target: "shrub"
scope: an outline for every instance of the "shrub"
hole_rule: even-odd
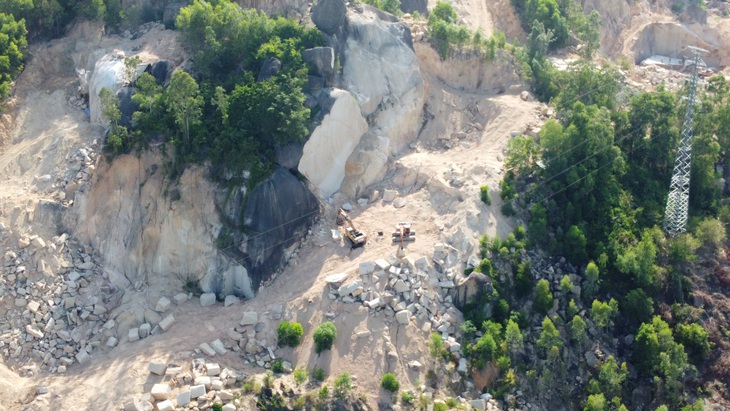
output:
[[[459,405],[458,401],[454,398],[452,397],[450,397],[445,400],[445,404],[451,409],[458,407]]]
[[[414,399],[414,394],[410,391],[403,391],[401,395],[401,400],[402,404],[407,405],[409,405],[413,403]]]
[[[561,290],[563,293],[567,293],[571,291],[574,285],[569,276],[568,275],[564,275],[560,282]]]
[[[726,231],[724,226],[719,219],[706,219],[700,223],[695,231],[695,235],[700,242],[706,246],[711,247],[718,247],[723,243],[726,237]]]
[[[281,321],[277,329],[278,339],[278,343],[279,347],[289,346],[290,347],[295,347],[299,345],[304,334],[303,328],[301,324],[296,322]]]
[[[549,282],[545,279],[541,279],[537,284],[535,291],[535,296],[534,305],[535,311],[542,313],[547,313],[547,311],[551,309],[553,305],[553,296],[550,290]]]
[[[381,387],[390,392],[396,392],[400,389],[400,385],[393,373],[387,373],[382,376],[381,382]]]
[[[325,350],[329,350],[332,346],[337,334],[336,326],[331,322],[326,322],[319,325],[315,331],[313,336],[315,344],[315,349],[318,354]]]
[[[676,327],[674,331],[676,342],[683,344],[690,360],[694,363],[697,364],[701,363],[708,355],[711,349],[711,344],[708,340],[708,333],[702,326],[696,323],[688,324],[679,323]]]
[[[313,379],[320,382],[325,380],[325,373],[324,369],[320,368],[314,368],[311,373]]]
[[[436,358],[448,359],[449,353],[445,346],[441,335],[437,333],[431,333],[431,340],[429,344],[429,349],[432,356]]]
[[[338,398],[343,398],[347,396],[351,390],[351,378],[348,372],[345,371],[336,378],[334,384],[334,395]]]
[[[433,407],[433,411],[446,411],[448,410],[448,406],[445,403],[441,402],[435,402]]]
[[[486,185],[480,187],[480,195],[481,201],[487,205],[487,206],[491,206],[492,204],[492,200],[491,196],[489,192],[489,187]]]
[[[275,373],[282,373],[283,371],[283,362],[281,359],[277,359],[272,362],[272,371]]]
[[[504,202],[501,207],[501,211],[503,215],[508,217],[513,216],[516,214],[511,200],[507,200],[509,201]]]
[[[306,370],[299,368],[297,368],[293,373],[294,378],[297,385],[301,385],[302,384],[307,380],[308,376],[308,374]]]
[[[249,380],[244,381],[242,385],[243,392],[247,394],[251,394],[258,395],[261,390],[261,388],[260,384],[253,379],[247,379]]]
[[[220,403],[214,403],[212,406],[212,411],[222,411],[223,409],[223,405]]]
[[[323,401],[327,399],[329,396],[329,389],[327,385],[325,385],[319,390],[318,394],[318,398]]]

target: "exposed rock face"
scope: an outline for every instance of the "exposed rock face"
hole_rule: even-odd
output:
[[[337,101],[332,107],[333,112],[337,107],[337,114],[331,113],[314,132],[309,141],[314,141],[309,148],[305,147],[299,169],[304,174],[327,195],[340,191],[353,195],[385,176],[389,156],[399,151],[416,138],[420,126],[424,99],[423,81],[411,40],[411,34],[407,25],[391,15],[366,5],[360,5],[348,10],[344,26],[334,40],[342,62],[341,86],[352,94],[358,103],[360,115],[355,115],[351,103]],[[325,158],[320,157],[326,143],[316,141],[338,141],[334,148],[327,149]],[[364,135],[360,132],[362,120],[351,121],[358,118],[367,120],[370,127]],[[317,173],[314,168],[315,163],[321,171]],[[327,105],[320,103],[326,112]],[[354,141],[356,148],[349,148]]]
[[[318,202],[305,186],[286,170],[281,169],[250,193],[244,214],[247,228],[265,234],[251,236],[226,247],[226,254],[215,243],[223,227],[216,204],[212,199],[222,197],[219,187],[205,178],[203,168],[189,167],[181,176],[177,187],[170,186],[158,164],[163,162],[160,155],[151,150],[140,156],[119,156],[113,163],[98,170],[88,191],[77,194],[74,208],[78,217],[75,232],[79,238],[95,245],[105,262],[105,270],[113,287],[124,288],[141,281],[154,290],[180,290],[187,279],[198,280],[203,291],[222,295],[253,296],[258,285],[283,264],[283,250],[301,238],[318,211]],[[234,220],[235,225],[243,222]]]
[[[347,91],[334,89],[328,94],[335,99],[334,104],[319,126],[315,130],[304,146],[302,158],[297,169],[319,188],[324,196],[329,196],[338,191],[346,173],[345,165],[364,133],[368,130],[368,126],[360,111],[360,107],[354,97]]]
[[[634,59],[637,64],[649,57],[655,55],[662,55],[666,56],[673,55],[686,49],[687,46],[695,46],[708,50],[710,54],[701,56],[709,66],[726,65],[728,61],[727,53],[722,50],[715,47],[705,41],[703,37],[711,37],[711,33],[700,33],[702,36],[685,26],[674,23],[652,23],[645,26],[638,36],[637,40],[633,45]],[[685,56],[690,57],[689,52]]]
[[[92,123],[103,124],[106,122],[101,114],[101,108],[99,96],[99,92],[105,87],[116,93],[126,84],[127,80],[125,71],[124,58],[123,54],[113,52],[104,56],[96,62],[89,84],[89,97],[90,119]]]
[[[425,0],[402,0],[400,6],[400,10],[405,13],[412,13],[416,11],[423,15],[426,15],[428,11],[427,8],[428,2]]]
[[[302,58],[304,62],[308,64],[310,70],[310,74],[316,75],[330,81],[334,75],[334,64],[335,58],[334,49],[331,47],[314,47],[316,48],[307,49],[302,52]]]
[[[264,61],[259,73],[257,80],[260,82],[268,79],[276,75],[281,69],[282,65],[281,61],[274,57],[269,57]]]
[[[320,0],[312,9],[312,13],[311,17],[314,24],[322,31],[327,34],[331,35],[344,23],[347,10],[344,0]]]
[[[281,267],[284,250],[291,246],[306,234],[308,228],[319,214],[319,203],[317,199],[302,182],[284,168],[277,168],[273,175],[251,191],[243,215],[243,223],[246,229],[254,232],[247,241],[245,250],[248,273],[254,290],[258,289],[261,282]]]
[[[127,86],[122,88],[118,93],[119,101],[119,107],[121,114],[121,118],[119,124],[123,126],[130,127],[132,123],[132,116],[135,111],[139,108],[138,104],[132,101],[132,96],[136,90],[136,88]]]

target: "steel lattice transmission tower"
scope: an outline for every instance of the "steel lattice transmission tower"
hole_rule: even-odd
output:
[[[696,91],[698,79],[698,67],[705,64],[700,58],[700,53],[707,53],[707,51],[700,48],[689,46],[694,55],[692,66],[692,72],[683,127],[681,134],[680,147],[675,162],[665,213],[664,230],[670,234],[674,235],[685,232],[687,227],[691,168],[691,152],[694,128],[694,122]]]

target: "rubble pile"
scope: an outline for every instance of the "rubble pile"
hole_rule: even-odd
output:
[[[24,236],[19,239],[17,249],[7,249],[2,256],[2,270],[4,274],[0,278],[0,292],[7,311],[0,323],[0,351],[5,358],[10,358],[21,364],[32,362],[39,363],[44,370],[62,373],[75,362],[84,364],[90,361],[90,355],[100,347],[116,345],[114,321],[109,319],[112,291],[89,247],[82,246],[76,241],[64,234],[48,241],[38,236]]]

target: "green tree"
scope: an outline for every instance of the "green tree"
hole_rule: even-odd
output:
[[[173,117],[176,125],[178,125],[183,136],[183,140],[186,144],[190,144],[190,127],[200,122],[202,114],[202,110],[203,100],[197,82],[188,73],[179,70],[173,73],[170,84],[165,91],[165,103],[168,111]]]
[[[573,287],[573,283],[568,275],[564,275],[560,282],[561,290],[562,292],[567,294],[567,293],[571,292],[571,291]]]
[[[656,247],[650,230],[645,230],[640,241],[636,245],[628,247],[617,257],[616,265],[619,271],[632,276],[637,286],[653,289],[657,289],[661,281],[660,270],[655,264],[657,253]]]
[[[541,279],[537,284],[535,291],[534,307],[536,311],[541,313],[545,313],[552,308],[553,304],[553,296],[550,291],[550,287],[549,282],[545,279]]]
[[[719,219],[709,218],[701,221],[695,230],[695,236],[705,246],[716,248],[720,246],[726,239],[726,232],[725,227]]]
[[[584,406],[584,411],[608,411],[608,406],[607,402],[603,393],[593,394],[587,398],[585,408]]]
[[[549,317],[545,317],[542,323],[542,330],[540,336],[536,341],[536,346],[545,352],[549,351],[553,346],[560,348],[563,346],[563,343],[559,333],[554,324]]]
[[[517,271],[515,277],[515,285],[514,287],[516,295],[521,298],[529,294],[532,289],[533,284],[532,279],[530,274],[531,266],[529,261],[525,260],[517,265]]]
[[[602,391],[604,393],[609,397],[620,396],[622,387],[622,385],[628,376],[628,370],[625,362],[619,365],[615,358],[613,356],[609,356],[606,361],[601,366],[599,373],[599,380]]]
[[[456,24],[458,16],[456,12],[452,5],[448,2],[439,0],[429,14],[429,23],[433,19],[443,21],[447,23]]]
[[[0,103],[11,95],[11,84],[23,69],[27,44],[26,36],[27,32],[24,18],[16,21],[13,15],[0,12]]]
[[[593,301],[591,309],[591,317],[593,321],[597,326],[606,331],[610,331],[613,327],[614,319],[618,313],[618,304],[615,299],[611,299],[608,303],[597,300]]]
[[[352,388],[351,382],[351,378],[348,372],[344,371],[335,379],[334,384],[334,393],[335,397],[342,399],[348,396]]]
[[[325,350],[329,350],[332,346],[335,339],[337,335],[337,331],[335,325],[331,322],[324,322],[317,327],[314,332],[313,337],[315,344],[315,349],[318,354]]]
[[[585,297],[589,299],[596,295],[600,287],[599,270],[596,264],[592,261],[590,261],[587,266],[585,273],[585,280],[582,286],[582,293]]]
[[[676,325],[674,332],[675,340],[684,346],[686,352],[690,360],[697,365],[707,358],[711,349],[711,343],[709,342],[708,333],[701,325],[696,323],[686,324],[681,323]]]
[[[295,347],[299,345],[304,334],[303,328],[301,324],[296,322],[281,321],[277,328],[278,339],[278,343],[279,347],[289,346],[290,347]]]
[[[625,317],[628,321],[637,325],[641,323],[651,321],[654,309],[653,306],[653,299],[647,296],[645,292],[641,289],[635,289],[628,292],[625,297],[621,310]]]
[[[519,326],[516,322],[510,319],[507,323],[504,340],[507,350],[511,355],[513,359],[516,357],[516,354],[523,350],[524,344],[523,336]]]
[[[396,392],[400,389],[400,385],[395,376],[391,373],[387,373],[382,376],[381,382],[381,387],[390,392]]]
[[[575,314],[570,324],[570,329],[571,337],[578,345],[581,349],[586,344],[588,340],[588,336],[586,332],[587,325],[583,319]]]
[[[112,129],[116,129],[118,127],[118,123],[121,119],[121,112],[119,108],[119,99],[115,92],[103,86],[99,93],[101,113],[107,121],[109,121]]]

